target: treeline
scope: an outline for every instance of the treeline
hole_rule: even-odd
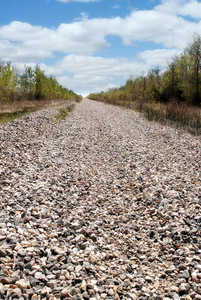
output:
[[[145,113],[149,120],[163,121],[167,119],[190,128],[196,128],[196,133],[201,132],[201,115],[200,111],[201,99],[201,37],[195,33],[191,42],[182,54],[171,59],[171,61],[164,72],[157,67],[153,69],[145,76],[141,75],[134,78],[132,77],[128,80],[124,86],[111,89],[105,92],[89,94],[88,98],[136,109]]]
[[[0,65],[0,103],[12,102],[16,101],[25,100],[41,100],[62,99],[81,98],[77,94],[70,90],[61,86],[53,76],[46,77],[44,70],[43,72],[38,65],[33,70],[30,66],[25,66],[24,73],[19,75],[16,69],[12,66],[10,62],[5,63],[1,62]]]
[[[135,78],[130,78],[125,85],[119,88],[113,88],[106,92],[97,93],[97,94],[92,93],[88,97],[92,99],[96,99],[101,101],[112,102],[115,104],[139,101],[141,106],[147,102],[158,102],[167,103],[173,99],[179,102],[184,102],[191,105],[200,106],[201,102],[201,37],[198,35],[194,35],[192,41],[182,54],[173,58],[169,64],[166,70],[162,72],[158,67],[153,69],[145,76],[142,75]]]

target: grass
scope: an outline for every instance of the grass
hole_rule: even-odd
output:
[[[64,108],[60,108],[57,117],[59,119],[67,118],[68,112],[74,111],[73,110],[75,106],[71,101],[67,100],[53,100],[49,101],[45,100],[39,101],[33,100],[35,101],[20,101],[12,103],[5,103],[1,105],[0,106],[0,123],[9,122],[19,118],[23,117],[32,112],[33,112],[50,107],[54,107],[60,105],[66,105],[66,109]]]
[[[55,119],[52,119],[52,122],[55,122],[55,120],[62,120],[66,119],[69,114],[69,112],[72,112],[74,110],[75,106],[75,104],[71,103],[71,104],[66,106],[65,108],[63,107],[58,109],[58,114],[55,115]]]
[[[25,109],[31,111],[39,110],[44,108],[53,107],[67,103],[71,102],[69,101],[71,100],[34,100],[30,101],[26,100],[21,100],[23,101],[17,101],[10,103],[0,103],[0,113],[9,113],[13,112],[22,111]]]
[[[68,116],[68,112],[67,109],[63,108],[61,108],[57,111],[59,112],[55,117],[55,119],[59,120],[63,120],[64,119]]]
[[[178,103],[177,101],[173,100],[167,104],[146,104],[143,109],[143,112],[146,118],[150,121],[155,121],[159,122],[163,124],[170,124],[175,126],[178,128],[182,128],[191,133],[197,135],[201,135],[201,112],[200,108],[189,106],[184,103]]]
[[[0,123],[10,122],[18,118],[19,118],[23,117],[29,113],[26,109],[22,111],[20,111],[9,113],[0,113]]]

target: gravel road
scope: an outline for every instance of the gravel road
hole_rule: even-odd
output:
[[[49,299],[145,299],[156,300],[201,299],[201,139],[177,130],[144,120],[141,115],[133,111],[84,99],[66,119],[53,122],[56,112],[56,108],[33,113],[21,119],[0,125],[0,263],[0,299],[32,299],[36,300]]]

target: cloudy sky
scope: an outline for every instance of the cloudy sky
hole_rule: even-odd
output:
[[[174,55],[182,52],[194,33],[201,34],[201,1],[192,0],[72,0],[0,0],[0,61],[11,61],[21,70],[25,64],[33,67],[37,64],[49,75],[54,75],[60,84],[71,89],[77,93],[85,96],[91,92],[98,92],[113,87],[123,85],[130,76],[144,74],[153,67],[160,66],[164,68]]]

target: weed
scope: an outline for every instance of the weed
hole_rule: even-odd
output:
[[[129,154],[126,150],[124,153],[125,157],[129,156]]]
[[[55,117],[55,119],[59,120],[63,120],[64,119],[68,116],[68,112],[67,109],[63,108],[61,108],[57,111],[59,112]]]
[[[71,112],[74,110],[75,106],[74,102],[73,104],[72,102],[71,104],[66,106],[65,108],[63,107],[58,109],[58,113],[55,117],[56,120],[62,120],[67,119],[65,118],[69,115],[67,114]],[[53,123],[53,120],[52,121]]]
[[[68,112],[72,112],[75,108],[75,104],[73,103],[69,105],[66,107],[66,108]]]
[[[78,95],[75,99],[76,102],[79,103],[81,102],[83,98],[81,98],[83,97]]]

